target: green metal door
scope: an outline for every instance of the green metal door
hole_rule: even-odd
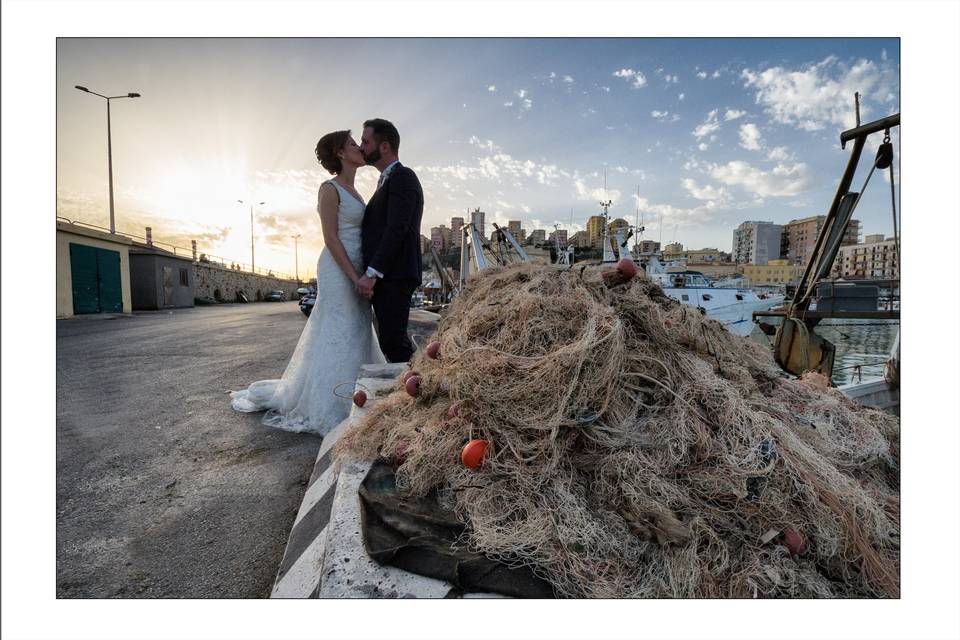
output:
[[[74,314],[98,313],[100,309],[99,296],[98,271],[97,248],[89,246],[70,243],[70,252]]]
[[[122,313],[122,294],[120,270],[120,252],[83,245],[70,243],[70,250],[74,314],[99,313]]]
[[[123,309],[120,268],[120,252],[97,248],[97,254],[99,285],[99,295],[101,312],[108,313],[121,313]]]

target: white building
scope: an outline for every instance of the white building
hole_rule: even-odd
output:
[[[891,280],[900,278],[899,262],[896,249],[896,244],[893,238],[886,238],[881,234],[867,235],[863,243],[840,247],[838,256],[834,264],[833,275],[845,278]]]
[[[771,260],[780,259],[782,226],[771,222],[755,221],[747,221],[740,224],[733,232],[732,256],[735,263],[743,264],[765,265]]]

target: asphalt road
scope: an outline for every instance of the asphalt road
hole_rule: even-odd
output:
[[[241,414],[231,410],[227,390],[243,388],[252,381],[280,376],[306,321],[295,302],[213,306],[111,318],[58,320],[57,325],[57,597],[267,598],[320,444],[320,436],[287,433],[260,425],[261,414]],[[410,331],[428,332],[432,327],[420,325]]]

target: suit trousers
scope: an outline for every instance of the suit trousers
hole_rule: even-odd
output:
[[[409,362],[416,349],[408,334],[409,311],[411,298],[418,285],[417,281],[397,281],[379,280],[375,285],[372,303],[376,320],[379,345],[387,360],[392,363]]]

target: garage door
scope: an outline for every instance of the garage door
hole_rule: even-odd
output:
[[[71,243],[70,248],[74,314],[99,313],[122,313],[122,295],[120,269],[120,252],[84,245]]]

